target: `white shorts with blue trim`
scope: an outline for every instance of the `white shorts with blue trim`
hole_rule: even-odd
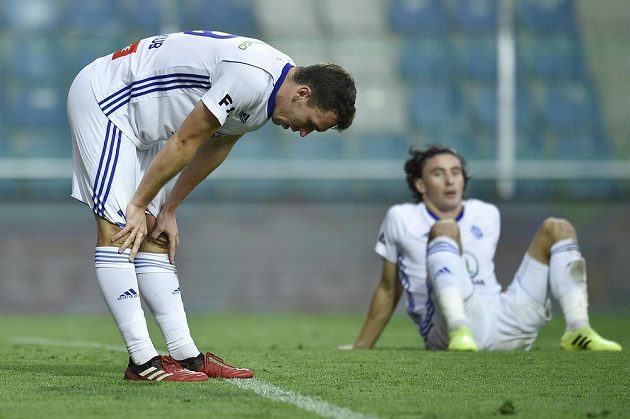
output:
[[[107,118],[99,107],[92,91],[90,80],[91,66],[87,66],[76,77],[69,91],[67,109],[73,144],[73,170],[72,197],[90,206],[95,214],[121,227],[126,224],[125,211],[150,163],[163,146],[163,142],[151,148],[141,150]],[[172,179],[150,203],[147,210],[156,217],[176,179]]]

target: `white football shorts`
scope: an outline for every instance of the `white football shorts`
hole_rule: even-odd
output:
[[[535,341],[542,326],[551,319],[551,302],[548,298],[544,306],[532,299],[520,285],[520,281],[526,281],[531,269],[535,269],[535,263],[530,263],[531,257],[526,254],[510,285],[505,292],[493,295],[485,295],[475,291],[464,305],[466,315],[475,340],[480,350],[529,350]],[[426,343],[427,349],[445,349],[448,345],[448,337],[446,323],[440,311],[436,310],[432,320],[433,327],[427,336]]]
[[[147,149],[140,149],[106,117],[98,105],[92,91],[90,79],[92,66],[90,64],[77,75],[69,91],[67,109],[73,144],[73,170],[72,197],[90,206],[95,214],[121,227],[126,224],[125,211],[151,161],[163,146],[165,141]],[[176,179],[172,179],[149,204],[148,212],[156,217]]]

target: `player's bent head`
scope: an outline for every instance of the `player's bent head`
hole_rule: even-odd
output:
[[[297,67],[295,72],[294,79],[295,82],[309,86],[312,92],[309,100],[309,104],[327,111],[332,111],[336,114],[337,118],[336,130],[342,131],[348,128],[352,123],[355,113],[356,88],[353,77],[348,73],[339,65],[327,63],[323,63],[304,67]]]
[[[422,178],[424,169],[428,160],[438,155],[449,154],[455,157],[459,160],[464,181],[464,191],[470,179],[468,175],[465,160],[456,150],[442,145],[437,144],[429,146],[426,150],[422,150],[411,148],[409,152],[411,157],[405,163],[404,168],[406,175],[406,179],[408,186],[417,202],[423,202],[422,194],[416,189],[416,180]]]

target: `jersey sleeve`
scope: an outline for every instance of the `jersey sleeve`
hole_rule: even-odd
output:
[[[375,252],[387,260],[392,263],[396,263],[398,258],[397,231],[397,217],[394,208],[390,208],[387,213],[381,225],[377,242],[375,246]]]
[[[262,101],[266,101],[272,88],[272,80],[270,75],[262,69],[244,63],[232,62],[222,62],[212,78],[212,86],[201,99],[210,112],[215,116],[222,126],[226,120],[233,112],[247,111],[258,107]]]

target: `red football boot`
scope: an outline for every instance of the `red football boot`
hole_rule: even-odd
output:
[[[182,382],[205,381],[209,378],[206,374],[189,370],[181,367],[175,360],[168,356],[156,356],[146,363],[141,365],[135,365],[130,357],[127,370],[125,372],[124,378],[128,380],[149,381],[173,381]]]
[[[200,354],[196,357],[183,360],[177,362],[183,367],[193,371],[202,372],[210,378],[252,378],[254,373],[250,370],[245,368],[237,368],[226,363],[219,357],[209,352],[204,354]]]

